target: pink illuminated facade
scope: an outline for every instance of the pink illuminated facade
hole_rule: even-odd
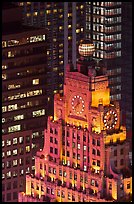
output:
[[[92,43],[87,41],[81,41],[80,46],[80,58],[77,62],[77,72],[71,64],[67,66],[65,75],[64,90],[64,95],[55,94],[54,103],[54,117],[48,117],[47,128],[44,133],[44,148],[35,155],[35,175],[26,175],[26,192],[19,192],[19,202],[91,202],[89,201],[101,202],[120,201],[126,199],[130,199],[132,192],[132,181],[129,157],[129,144],[126,138],[126,128],[120,125],[120,108],[118,102],[110,103],[110,90],[108,86],[108,78],[102,62],[97,63],[91,58],[94,50]]]

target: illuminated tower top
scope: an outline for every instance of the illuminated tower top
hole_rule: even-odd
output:
[[[79,54],[84,57],[87,57],[92,56],[95,50],[95,47],[93,43],[89,40],[81,40],[80,43],[78,50],[79,50]]]

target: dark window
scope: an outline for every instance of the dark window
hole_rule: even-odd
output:
[[[62,176],[62,171],[63,170],[59,169],[59,176]]]
[[[124,163],[124,159],[121,159],[120,161],[120,165],[123,165]]]
[[[50,142],[53,143],[53,137],[50,137]]]
[[[11,182],[7,183],[7,190],[10,190],[11,188]]]
[[[43,167],[42,163],[40,163],[40,169],[44,168]]]
[[[62,135],[64,138],[65,134],[65,130],[62,131]]]
[[[13,192],[13,199],[17,199],[18,197],[18,193],[17,192]]]
[[[77,180],[77,174],[74,174],[74,180]]]
[[[5,202],[5,195],[2,195],[2,202]]]
[[[55,148],[55,154],[58,154],[58,150],[59,149]]]
[[[130,183],[127,184],[127,189],[130,189]]]
[[[95,156],[96,151],[95,153],[95,149],[93,149],[92,151],[92,155],[93,153]]]
[[[114,150],[114,156],[117,156],[117,150],[118,149]]]
[[[120,153],[122,156],[124,152],[123,149],[124,148],[120,149]]]
[[[101,161],[97,160],[97,166],[101,167],[100,166],[100,162]]]
[[[30,164],[30,157],[26,157],[26,164]]]
[[[80,140],[80,136],[78,134],[77,136],[77,140]]]
[[[100,152],[101,151],[97,150],[97,155],[100,156]]]
[[[75,153],[73,151],[73,157],[75,160]]]
[[[109,190],[112,190],[112,183],[109,183]]]
[[[67,131],[67,137],[69,137],[69,131]]]
[[[13,183],[13,187],[14,189],[17,188],[17,181],[14,181]]]
[[[53,131],[51,127],[50,129],[50,133],[53,133]]]
[[[26,143],[29,143],[30,141],[30,136],[26,136]]]
[[[5,189],[5,184],[2,184],[2,191],[6,190]]]
[[[67,145],[69,148],[70,144],[70,143],[67,139]]]
[[[75,148],[75,143],[73,141],[72,147]]]
[[[86,142],[86,136],[83,136],[83,141]]]
[[[7,193],[7,201],[11,201],[11,193]]]
[[[63,149],[62,155],[65,156],[65,149]]]
[[[55,130],[55,134],[57,134],[58,133],[56,129]]]
[[[114,163],[115,167],[117,167],[117,160],[115,160]]]
[[[100,140],[97,140],[97,146],[100,146]]]
[[[95,139],[92,139],[92,144],[95,145]]]
[[[55,139],[55,144],[58,144],[58,142],[56,138]]]
[[[50,190],[47,186],[47,193],[50,194]]]
[[[50,153],[53,153],[53,147],[50,147]]]
[[[73,137],[75,140],[75,133],[73,131],[72,135],[73,133]]]
[[[70,155],[70,152],[68,150],[67,152],[67,157],[71,156]]]

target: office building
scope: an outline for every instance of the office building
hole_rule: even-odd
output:
[[[2,198],[3,202],[16,202],[18,198],[18,192],[21,190],[25,190],[25,178],[26,174],[31,173],[34,169],[34,159],[33,155],[35,155],[36,151],[43,147],[44,136],[43,132],[46,125],[47,113],[49,116],[49,110],[47,105],[48,99],[46,88],[47,76],[47,41],[46,37],[47,33],[44,28],[37,29],[26,26],[21,26],[21,8],[15,6],[9,3],[3,3],[2,14]]]
[[[15,4],[17,4],[23,8],[23,21],[25,25],[33,26],[38,27],[44,27],[48,29],[48,34],[47,38],[48,44],[48,49],[47,53],[48,61],[47,66],[50,71],[50,75],[48,83],[48,94],[50,94],[50,98],[51,108],[53,107],[53,95],[58,92],[62,93],[63,91],[64,71],[69,61],[76,67],[76,60],[78,56],[78,42],[84,37],[85,23],[85,3],[81,2],[20,2]]]
[[[122,2],[86,2],[86,37],[93,40],[93,42],[95,45],[96,51],[93,56],[95,59],[99,60],[103,59],[104,64],[107,69],[108,74],[110,91],[110,95],[111,101],[121,100],[121,81],[122,63],[121,59],[122,55]]]
[[[110,89],[108,85],[108,79],[104,65],[101,61],[99,63],[93,60],[92,56],[94,51],[94,45],[88,40],[80,42],[79,49],[80,58],[77,62],[75,68],[72,64],[68,64],[66,68],[64,86],[64,94],[55,94],[54,99],[54,117],[50,116],[48,118],[47,128],[44,132],[45,138],[43,150],[37,152],[35,159],[35,173],[31,175],[26,175],[26,192],[19,192],[19,202],[103,202],[124,201],[131,200],[132,190],[132,178],[129,157],[128,158],[129,144],[126,138],[126,128],[120,124],[120,109],[119,102],[110,102]]]

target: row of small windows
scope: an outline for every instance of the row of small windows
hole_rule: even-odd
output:
[[[43,92],[42,89],[38,89],[38,90],[29,91],[25,93],[19,93],[15,95],[8,96],[7,100],[8,98],[8,102],[9,101],[23,98],[35,96],[40,95],[42,95]]]
[[[22,175],[24,174],[24,170],[23,169],[19,171],[21,172],[18,173],[18,170],[15,170],[11,172],[12,171],[7,172],[6,174],[2,173],[2,179],[8,178],[6,179],[8,179],[12,177],[16,177],[19,175],[17,174]],[[27,175],[28,174],[30,173],[30,167],[27,167],[25,171]]]
[[[22,144],[23,144],[24,140],[24,137],[19,137],[18,139],[17,137],[12,139],[7,139],[6,141],[2,140],[2,147],[6,146],[5,145],[5,142],[7,146],[9,146],[13,144],[14,145],[19,144],[17,143]],[[25,139],[26,143],[30,142],[30,136],[25,136]]]
[[[2,41],[2,48],[14,46],[16,46],[29,43],[37,42],[41,41],[45,41],[46,37],[45,35],[36,35],[38,36],[33,36],[26,38],[25,38],[18,40],[15,39],[7,41]]]
[[[69,172],[69,178],[77,181],[78,178],[76,173],[73,174],[72,172]],[[67,172],[65,170],[59,169],[59,176],[67,177]],[[87,176],[80,175],[80,182],[83,182],[84,180],[84,183],[88,183],[88,179]],[[49,167],[48,170],[49,173],[56,175],[56,168]],[[91,183],[89,183],[93,186],[98,186],[98,182],[96,180],[92,179],[91,178]],[[42,163],[40,166],[41,170],[42,168]]]
[[[15,156],[19,154],[24,154],[24,152],[28,153],[30,152],[30,146],[29,145],[25,147],[25,152],[24,149],[24,148],[15,149],[11,151],[12,150],[8,150],[5,154],[5,152],[2,152],[2,158],[4,158],[6,154],[7,158],[8,157],[12,155]]]

